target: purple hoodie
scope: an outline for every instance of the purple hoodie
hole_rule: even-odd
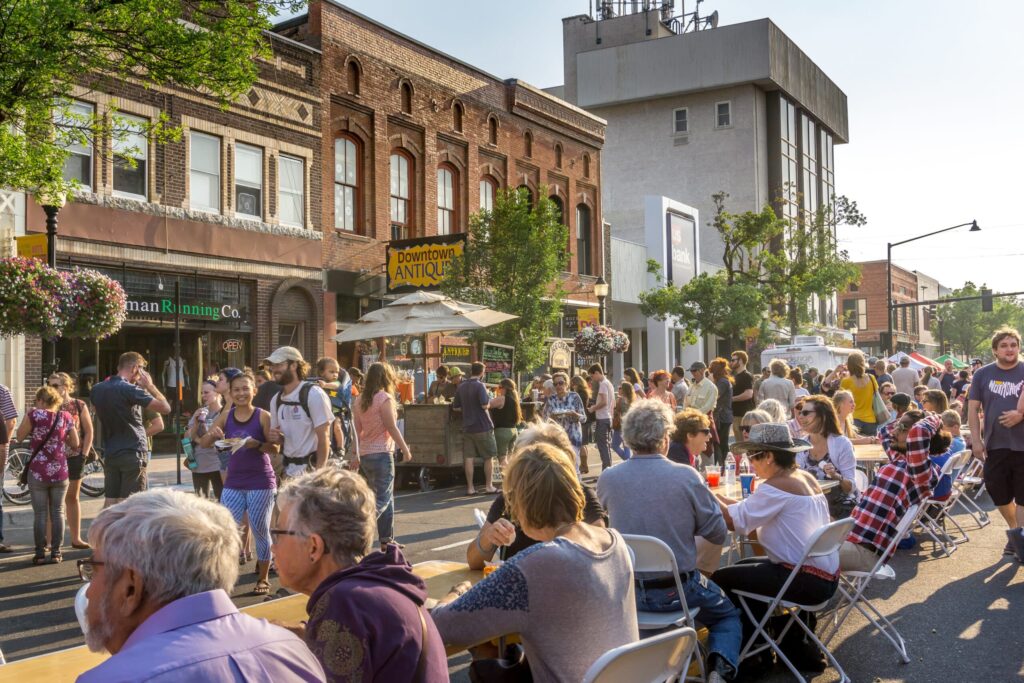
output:
[[[426,584],[413,571],[396,545],[391,544],[385,552],[373,552],[356,565],[333,573],[318,586],[307,603],[306,643],[323,665],[328,681],[336,683],[383,682],[435,683],[449,680],[446,653],[440,636],[428,612],[422,607],[427,597]],[[427,625],[428,645],[421,680],[415,681],[423,632],[418,610],[423,613]]]

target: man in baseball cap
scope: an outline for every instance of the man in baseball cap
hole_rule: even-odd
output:
[[[312,468],[323,467],[326,463],[330,445],[329,428],[334,418],[327,394],[316,384],[304,381],[308,374],[310,367],[296,347],[284,346],[278,348],[265,359],[275,382],[283,388],[270,400],[271,428],[267,438],[271,443],[282,444],[283,462],[282,478],[295,477]]]
[[[297,348],[290,346],[282,346],[273,351],[265,360],[269,365],[274,365],[290,361],[302,363],[304,360],[302,354]]]

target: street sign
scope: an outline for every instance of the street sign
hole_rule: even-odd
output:
[[[577,311],[578,330],[582,330],[586,327],[599,324],[599,308],[582,308]]]
[[[23,236],[16,237],[17,247],[17,252],[19,257],[40,259],[45,261],[47,258],[47,234],[32,234]]]

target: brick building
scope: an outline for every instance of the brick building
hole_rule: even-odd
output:
[[[276,26],[275,31],[322,51],[321,94],[324,105],[322,150],[323,194],[322,212],[325,283],[324,340],[334,337],[338,325],[353,321],[388,294],[384,277],[385,247],[389,240],[440,236],[467,231],[470,215],[489,205],[497,188],[526,187],[534,198],[543,188],[560,207],[570,232],[571,266],[566,274],[567,316],[575,306],[596,306],[591,287],[598,276],[607,274],[608,242],[602,220],[600,181],[604,121],[523,82],[499,79],[330,1],[312,1],[307,13]],[[356,346],[335,349],[327,340],[323,351],[348,364],[356,361]]]
[[[314,48],[270,33],[272,57],[259,63],[259,79],[252,89],[226,110],[206,96],[173,88],[145,88],[127,81],[101,91],[79,89],[73,106],[106,117],[115,107],[120,115],[152,122],[164,112],[182,131],[180,141],[157,145],[143,135],[132,135],[124,149],[135,148],[135,169],[114,158],[111,140],[96,136],[89,146],[73,148],[64,173],[79,180],[82,190],[59,212],[58,267],[91,266],[121,281],[128,295],[129,319],[120,333],[100,342],[63,339],[57,347],[61,369],[79,373],[82,388],[114,371],[118,354],[131,349],[145,354],[161,387],[173,387],[175,289],[180,287],[181,351],[188,377],[185,405],[195,405],[201,378],[221,367],[252,365],[280,343],[292,343],[316,358],[323,316],[322,267],[322,111],[319,89],[320,53]],[[27,388],[38,386],[42,371],[39,339],[27,340],[25,376]],[[34,201],[27,202],[26,225],[28,233],[44,231],[45,214]]]
[[[869,354],[880,355],[885,349],[884,338],[887,331],[887,262],[882,260],[857,263],[861,271],[860,279],[838,295],[841,314],[840,328],[848,329],[857,328],[856,346]],[[914,308],[896,309],[894,316],[893,333],[896,350],[908,352],[915,351],[920,340],[920,317]],[[919,287],[916,273],[892,264],[893,304],[908,303],[918,300]]]

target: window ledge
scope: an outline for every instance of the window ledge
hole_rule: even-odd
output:
[[[350,240],[358,242],[369,243],[376,242],[375,238],[371,237],[351,231],[335,228],[334,232],[336,236],[342,239]]]

